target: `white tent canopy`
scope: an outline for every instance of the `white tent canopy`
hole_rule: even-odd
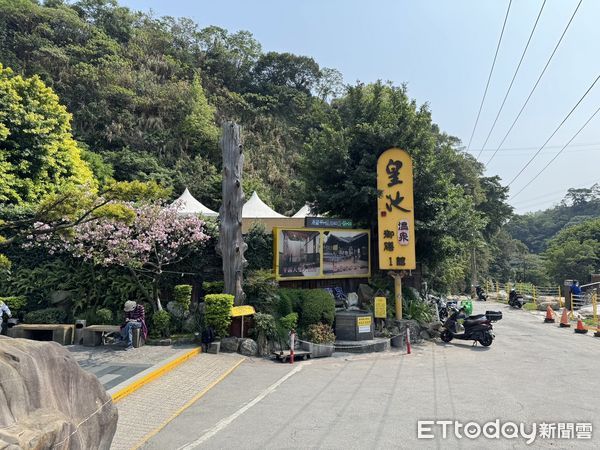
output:
[[[308,216],[311,216],[311,210],[308,204],[306,204],[291,217],[296,218],[304,218]]]
[[[177,205],[177,210],[179,214],[201,214],[206,217],[217,217],[218,213],[210,209],[194,198],[187,188],[178,199],[174,201],[172,205]]]
[[[251,197],[243,206],[242,214],[242,218],[285,218],[286,216],[278,213],[272,209],[261,200],[255,190]]]

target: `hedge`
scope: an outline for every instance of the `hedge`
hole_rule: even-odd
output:
[[[234,296],[229,294],[210,294],[205,296],[205,317],[207,325],[213,328],[217,336],[223,338],[228,336],[230,324],[231,324],[231,311],[234,301]]]
[[[9,297],[0,297],[0,302],[4,303],[8,306],[11,311],[13,315],[18,311],[23,309],[27,303],[27,298],[24,296],[13,296]]]
[[[66,322],[67,316],[66,312],[58,308],[47,308],[43,309],[29,312],[25,314],[24,319],[25,323],[36,324],[61,324]]]
[[[298,324],[300,328],[307,329],[309,325],[320,323],[333,324],[335,316],[335,302],[332,296],[326,291],[322,289],[280,289],[278,293],[280,298],[278,305],[278,311],[281,316],[288,316],[290,303],[293,311],[299,314]]]

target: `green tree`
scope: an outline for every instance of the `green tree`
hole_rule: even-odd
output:
[[[549,241],[547,250],[543,254],[548,272],[554,281],[560,283],[565,279],[588,280],[591,274],[596,272],[600,258],[600,219],[593,219],[565,229],[561,231]]]
[[[61,190],[65,184],[88,185],[91,190],[97,185],[90,169],[82,159],[80,150],[71,134],[70,116],[65,107],[60,104],[57,95],[37,77],[24,78],[0,64],[0,150],[0,201],[10,204],[24,204],[38,201],[47,194]]]

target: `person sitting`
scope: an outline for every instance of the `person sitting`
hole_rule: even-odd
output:
[[[12,317],[11,312],[8,306],[1,299],[0,301],[0,334],[5,335],[6,333],[7,327],[4,316],[6,315],[9,320]]]
[[[581,296],[582,292],[581,288],[579,286],[579,282],[576,280],[574,280],[571,286],[571,294],[576,297],[574,298],[578,298]]]
[[[124,305],[125,318],[125,322],[121,327],[121,338],[126,341],[126,350],[131,350],[133,347],[133,329],[140,329],[145,340],[148,332],[145,320],[145,311],[143,305],[138,304],[134,301],[126,301]]]

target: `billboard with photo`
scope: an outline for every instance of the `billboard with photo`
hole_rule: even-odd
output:
[[[365,278],[370,277],[370,235],[369,230],[334,229],[296,228],[273,228],[275,255],[274,259],[276,280],[322,279],[335,278]]]

